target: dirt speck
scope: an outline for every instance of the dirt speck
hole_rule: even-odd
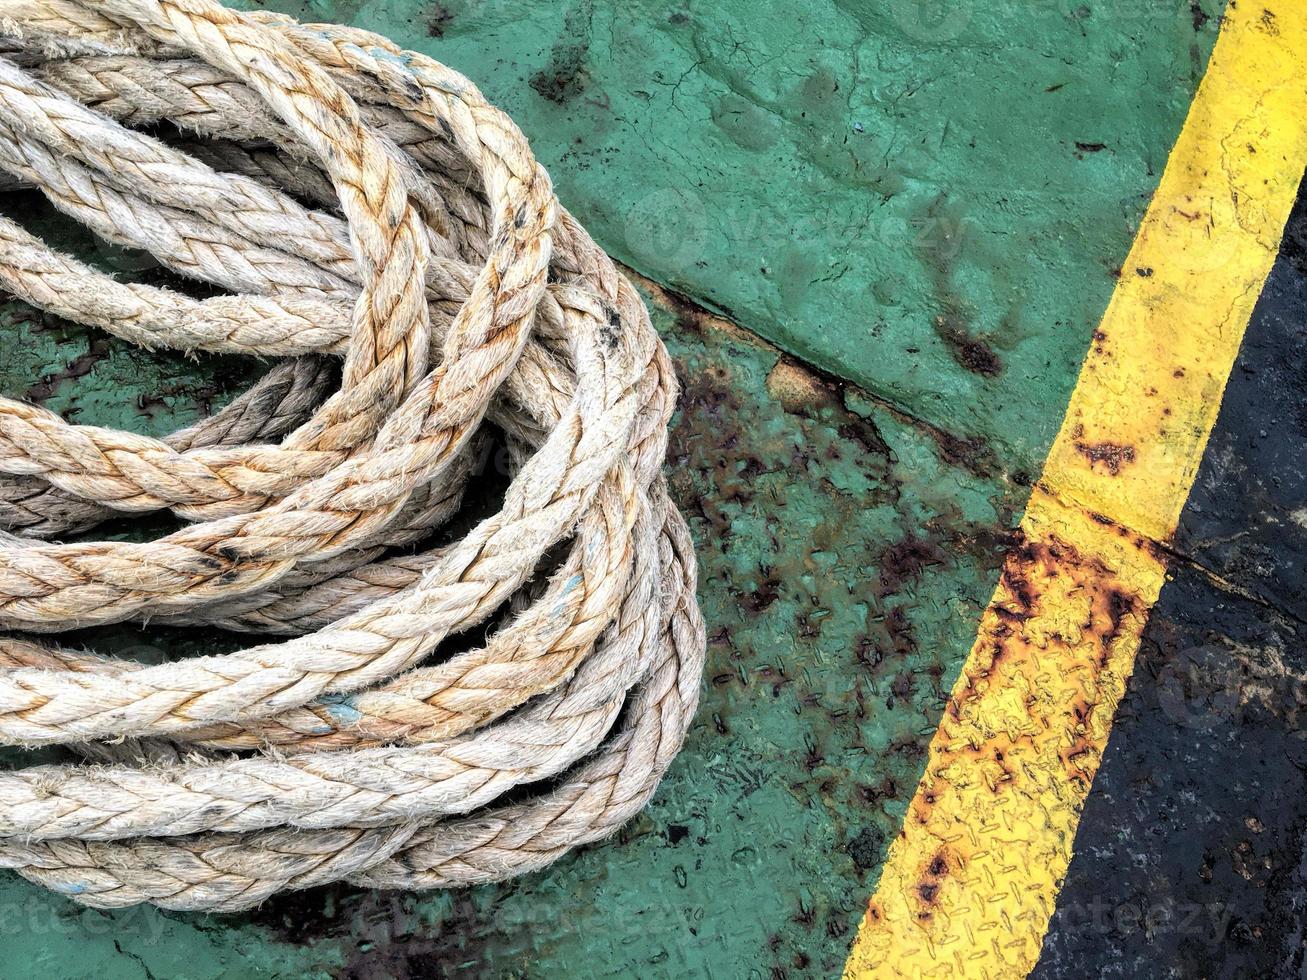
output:
[[[778,401],[786,411],[792,414],[810,414],[816,408],[832,401],[830,390],[822,380],[797,362],[787,357],[781,357],[766,377],[767,392]]]
[[[431,6],[431,11],[426,20],[426,31],[428,36],[432,38],[443,38],[446,28],[453,22],[453,15],[443,3],[436,3]]]

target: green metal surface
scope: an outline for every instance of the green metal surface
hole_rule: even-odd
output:
[[[993,584],[1005,544],[1055,430],[1077,369],[1214,39],[1213,0],[823,3],[669,3],[341,0],[260,4],[305,19],[353,22],[435,55],[469,75],[524,128],[567,204],[611,253],[657,282],[649,295],[685,388],[669,454],[669,478],[696,539],[710,655],[701,709],[687,746],[650,809],[617,837],[524,880],[452,894],[403,895],[330,888],[282,897],[243,917],[88,911],[7,875],[0,879],[0,976],[196,977],[297,975],[822,976],[838,971],[924,761],[924,750]],[[157,433],[182,425],[241,389],[261,368],[245,360],[142,353],[9,302],[0,307],[0,388],[86,421]],[[0,207],[70,248],[137,275],[160,275],[137,257],[96,247],[23,197],[0,197]],[[150,642],[174,655],[218,639],[118,631],[117,647]],[[681,297],[730,316],[718,320]]]
[[[963,436],[982,436],[1011,470],[1038,471],[1087,344],[1196,86],[1215,35],[1217,0],[803,0],[690,2],[585,0],[274,0],[252,5],[309,20],[344,21],[380,32],[462,70],[519,123],[554,179],[561,198],[613,255],[815,364],[862,386],[912,415]]]

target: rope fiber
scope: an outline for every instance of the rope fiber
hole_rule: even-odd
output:
[[[208,284],[203,298],[112,278],[0,215],[0,288],[35,306],[143,346],[275,357],[265,377],[206,420],[160,439],[70,422],[38,406],[0,397],[0,745],[65,747],[70,761],[0,771],[0,866],[92,906],[235,911],[280,892],[337,881],[404,889],[466,886],[538,870],[573,848],[609,836],[646,804],[682,743],[696,706],[705,645],[690,537],[660,474],[677,383],[639,294],[559,202],[519,129],[458,72],[365,31],[229,10],[210,0],[0,0],[0,168],[3,187],[30,187],[106,241],[148,251],[166,268]],[[55,646],[38,634],[143,620],[265,635],[239,652],[146,664]],[[146,543],[86,537],[104,519],[170,511],[180,528]],[[509,478],[496,514],[475,518],[481,464],[497,445]]]

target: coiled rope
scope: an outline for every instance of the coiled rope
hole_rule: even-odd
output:
[[[282,357],[259,383],[204,422],[161,439],[79,424],[18,400],[0,401],[0,628],[0,738],[7,745],[65,744],[86,761],[0,772],[0,866],[97,907],[149,902],[173,909],[239,910],[280,891],[342,880],[373,887],[434,888],[489,882],[541,868],[572,848],[608,836],[646,804],[680,745],[696,704],[704,647],[690,540],[660,475],[676,381],[639,295],[558,201],[518,128],[456,71],[365,31],[232,11],[208,0],[0,0],[0,169],[109,241],[148,250],[166,267],[225,290],[208,300],[109,278],[0,217],[0,286],[34,305],[144,345]],[[233,653],[146,666],[18,636],[143,619],[273,634],[282,638]],[[492,431],[507,447],[512,476],[499,511],[443,546],[418,545],[455,516]],[[169,511],[190,523],[152,542],[51,543],[116,515]],[[485,642],[441,659],[439,644],[485,623]],[[167,142],[130,127],[165,123],[202,138]]]

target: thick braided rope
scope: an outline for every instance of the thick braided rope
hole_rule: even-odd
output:
[[[29,434],[25,433],[25,435],[31,435]]]
[[[36,406],[0,398],[0,523],[0,626],[41,633],[133,618],[291,636],[234,653],[152,665],[0,637],[0,742],[68,744],[97,765],[36,766],[0,774],[0,864],[89,904],[235,910],[282,891],[342,879],[377,887],[439,887],[488,881],[540,868],[573,847],[608,836],[648,800],[682,741],[696,704],[704,645],[689,538],[659,476],[676,384],[639,296],[556,199],[517,128],[457,72],[362,31],[231,12],[207,0],[3,0],[0,20],[0,169],[110,241],[150,251],[163,265],[227,291],[207,300],[111,279],[0,215],[0,286],[32,304],[140,344],[289,358],[212,418],[160,440],[68,422]],[[165,509],[192,523],[151,543],[43,541],[112,516]],[[404,552],[456,518],[498,440],[510,480],[497,511],[458,535]],[[170,144],[129,127],[165,121],[202,136]],[[443,642],[484,623],[480,644],[441,657]],[[504,792],[548,779],[551,789],[496,808]]]
[[[33,291],[32,280],[49,282],[51,265],[62,265],[66,270],[66,287],[60,295],[71,298],[66,302],[75,302],[75,298],[90,293],[99,295],[116,291],[115,302],[96,304],[94,310],[76,310],[60,311],[79,319],[90,320],[134,341],[142,331],[133,328],[142,316],[150,318],[149,329],[167,334],[175,344],[199,346],[223,350],[250,350],[263,353],[288,352],[280,349],[281,338],[277,334],[288,332],[271,328],[272,324],[266,324],[255,334],[241,323],[243,337],[235,337],[231,325],[232,317],[220,317],[213,321],[203,315],[203,310],[187,310],[188,315],[200,311],[200,316],[189,316],[184,336],[175,324],[179,317],[171,312],[177,304],[139,287],[134,289],[94,280],[91,272],[67,259],[48,253],[32,257],[39,245],[25,242],[23,250],[9,245],[11,275],[7,276],[9,289],[28,297]],[[94,485],[96,500],[113,500],[114,494],[110,490],[117,489],[127,497],[119,506],[142,510],[158,500],[156,494],[167,493],[158,486],[140,488],[121,472],[113,474],[112,480],[98,473],[92,481],[87,474],[60,474],[62,479],[75,487]],[[540,380],[550,374],[547,356],[530,344],[509,387],[511,391],[520,390],[524,384],[534,384],[537,390],[541,387]],[[93,131],[89,143],[94,147],[135,142],[142,144],[127,154],[135,159],[150,155],[150,140],[112,127],[95,127],[83,121],[83,128]],[[428,298],[451,297],[460,303],[465,298],[471,275],[468,269],[454,262],[438,267],[442,277],[441,283],[433,283],[433,293],[438,287],[439,293]],[[277,492],[277,480],[284,484],[287,475],[282,473],[277,475],[263,474],[263,482],[257,489],[262,492]],[[241,502],[231,499],[231,493],[221,493],[221,505],[227,512],[237,508]],[[11,469],[17,470],[25,464],[20,453],[4,457]],[[215,119],[211,113],[207,119],[220,128],[240,123],[236,120],[228,118]],[[42,118],[32,120],[20,118],[24,130],[41,127]],[[164,91],[171,93],[179,87],[170,80],[160,83]],[[226,482],[221,475],[214,473],[210,485],[222,486]],[[87,174],[75,184],[95,183],[95,174]],[[115,71],[107,76],[112,79],[121,79],[123,71]],[[124,311],[116,318],[108,312],[116,307]],[[270,119],[262,126],[265,130],[274,131]],[[331,345],[331,338],[322,337],[318,343]],[[153,472],[153,468],[136,466],[148,475]],[[205,512],[213,517],[213,505],[209,504]],[[164,220],[156,211],[151,218],[156,221]],[[319,454],[317,461],[321,467],[326,463]],[[284,270],[280,270],[280,282],[285,282]],[[283,201],[282,207],[293,207],[292,203]],[[553,314],[552,306],[546,306],[546,312]],[[29,269],[38,275],[24,275]],[[245,98],[241,104],[248,105],[250,100]],[[220,298],[217,302],[226,303],[226,298]],[[506,419],[496,417],[502,425]],[[65,161],[62,169],[71,166]],[[69,433],[73,438],[81,433]],[[289,325],[294,328],[295,317]],[[332,334],[341,333],[337,328]],[[468,212],[463,211],[465,221]]]
[[[182,606],[240,592],[275,579],[291,567],[290,558],[350,543],[394,514],[415,484],[438,476],[484,413],[487,397],[515,360],[525,336],[525,308],[542,277],[552,199],[540,199],[544,178],[529,159],[517,167],[532,172],[519,205],[511,200],[499,255],[491,257],[489,269],[499,289],[488,286],[489,276],[482,274],[446,338],[446,361],[422,381],[423,389],[397,409],[378,438],[391,451],[372,453],[366,463],[352,459],[261,512],[258,518],[205,524],[205,531],[181,531],[147,549],[132,546],[96,547],[98,562],[87,562],[86,546],[43,546],[23,551],[21,567],[0,568],[0,581],[13,571],[13,592],[23,596],[0,614],[11,625],[40,622],[54,608],[67,618],[70,605],[86,610],[81,622],[103,622],[134,613],[146,604]],[[78,581],[69,588],[55,569],[71,571]],[[356,308],[369,312],[366,294]],[[349,374],[354,347],[345,364],[346,380]],[[396,263],[385,268],[390,277]]]

